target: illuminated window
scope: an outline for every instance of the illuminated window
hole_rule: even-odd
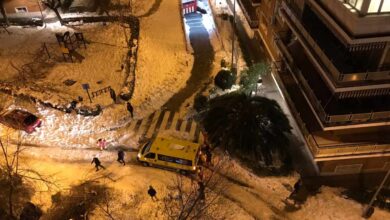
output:
[[[354,9],[358,11],[360,11],[362,6],[362,2],[363,4],[364,0],[347,0],[345,1],[344,2],[346,7],[352,10]]]
[[[384,1],[381,8],[381,12],[390,12],[390,0],[384,0]]]
[[[381,4],[381,1],[383,0],[371,0],[371,1],[370,5],[368,9],[368,13],[377,13],[379,12],[379,8]]]
[[[356,0],[355,8],[360,11],[362,6],[362,4],[364,0]]]
[[[24,13],[28,12],[27,7],[16,7],[15,9],[16,13]]]

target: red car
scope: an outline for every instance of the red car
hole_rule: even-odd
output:
[[[0,123],[1,123],[9,127],[11,127],[15,129],[22,130],[30,134],[34,131],[35,131],[36,127],[40,127],[42,122],[41,121],[38,117],[28,112],[21,110],[15,109],[0,115]]]

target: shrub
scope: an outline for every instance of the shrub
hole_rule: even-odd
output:
[[[236,75],[231,72],[232,71],[226,70],[222,70],[220,71],[219,71],[214,80],[215,85],[222,89],[223,90],[230,89],[234,84],[236,80]]]
[[[258,79],[268,73],[269,69],[269,65],[265,63],[259,63],[251,66],[247,69],[241,72],[240,82],[239,83],[241,86],[241,90],[245,93],[247,94],[252,91],[255,90]]]
[[[194,109],[198,112],[202,111],[203,110],[207,107],[208,99],[206,96],[199,94],[195,97],[194,102]]]

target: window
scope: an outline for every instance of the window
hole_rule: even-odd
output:
[[[390,1],[388,0],[371,0],[368,10],[368,13],[389,13],[390,11]]]
[[[192,166],[192,161],[184,159],[182,159],[174,157],[163,155],[158,155],[158,159],[164,161],[168,162],[175,163],[179,164],[184,165]]]
[[[143,149],[142,148],[141,154],[144,154],[145,152],[149,152],[151,145],[151,141],[150,141],[146,144],[145,145]]]
[[[28,12],[27,7],[16,7],[15,9],[16,13],[24,13]]]
[[[381,8],[381,12],[390,12],[390,0],[384,0],[384,1]]]
[[[358,10],[359,11],[361,10],[362,4],[364,0],[345,0],[347,1],[343,1],[346,3],[354,9]]]
[[[355,8],[360,11],[364,0],[356,0]]]
[[[155,159],[155,155],[156,157],[155,153],[148,153],[145,157],[145,158],[154,159]]]
[[[379,12],[379,8],[381,4],[381,1],[383,0],[371,0],[371,2],[368,9],[368,13],[377,13]]]

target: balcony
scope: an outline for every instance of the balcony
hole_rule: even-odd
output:
[[[301,91],[301,96],[303,96],[315,115],[317,119],[322,126],[324,130],[332,129],[336,129],[337,126],[346,125],[368,126],[382,124],[388,124],[390,120],[390,97],[387,95],[371,97],[349,98],[340,99],[331,93],[329,89],[320,76],[313,63],[311,63],[309,58],[298,41],[293,41],[288,43],[283,41],[283,39],[276,35],[276,44],[278,48],[282,53],[287,65],[289,72]],[[294,102],[300,99],[297,95],[293,98]],[[301,100],[298,105],[302,105]]]
[[[256,7],[260,4],[252,4],[257,2],[258,1],[248,0],[237,0],[240,5],[243,12],[251,28],[256,29],[259,27],[259,21],[258,16],[257,18]],[[235,1],[233,0],[229,0],[229,2]]]
[[[350,67],[354,65],[349,65],[345,62],[342,62],[346,56],[344,52],[340,52],[340,48],[331,46],[331,45],[321,38],[321,34],[316,34],[314,38],[307,30],[290,7],[283,1],[281,11],[280,9],[280,14],[294,33],[303,44],[307,45],[306,49],[310,51],[316,60],[321,61],[317,63],[325,71],[321,72],[324,78],[333,79],[327,82],[335,87],[339,87],[344,84],[347,85],[351,83],[358,84],[364,83],[362,85],[369,83],[373,84],[376,80],[382,83],[386,80],[390,80],[390,70],[382,71],[377,71],[371,72],[373,69],[368,69],[363,72],[354,72],[357,70]],[[330,57],[334,58],[331,60],[328,58]],[[340,72],[340,69],[346,72]],[[315,41],[315,37],[317,37]]]
[[[326,139],[327,134],[315,134],[306,136],[306,139],[311,150],[314,155],[316,161],[321,161],[328,160],[329,157],[333,160],[338,157],[343,158],[341,159],[351,158],[362,155],[371,155],[371,156],[375,154],[383,156],[386,155],[390,155],[390,147],[389,140],[385,141],[379,141],[382,139],[379,137],[373,137],[372,140],[361,141],[351,138],[345,136],[336,136],[332,134],[332,139],[338,138],[338,140],[334,140],[330,141]],[[361,134],[361,136],[368,136],[368,139],[370,134]]]

